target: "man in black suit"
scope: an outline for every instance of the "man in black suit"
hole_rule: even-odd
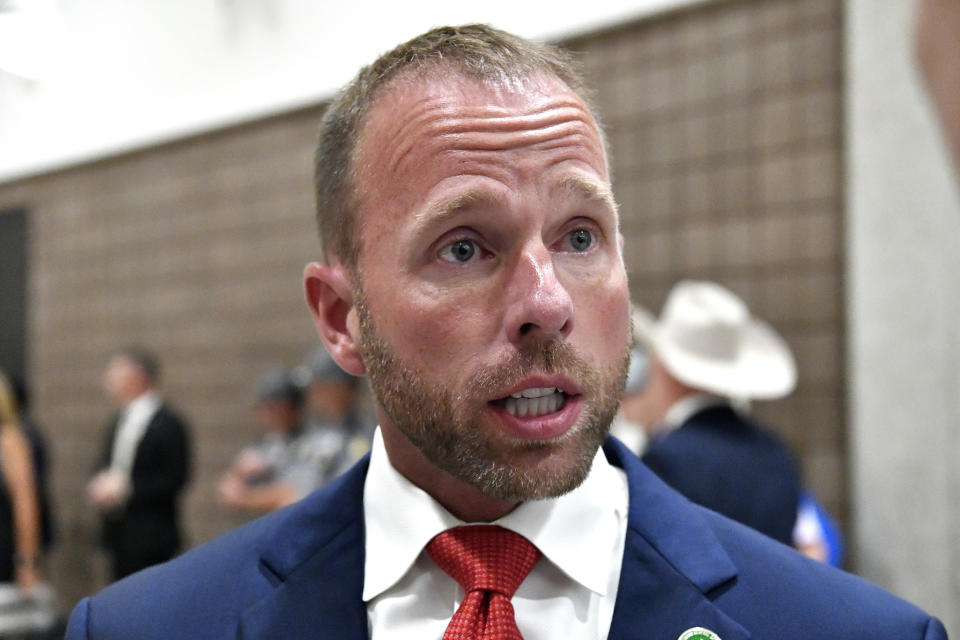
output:
[[[111,557],[113,578],[118,579],[147,567],[172,558],[181,547],[178,499],[189,478],[189,450],[188,429],[183,419],[163,402],[156,388],[159,371],[158,360],[149,352],[137,346],[119,351],[110,361],[104,375],[104,389],[121,410],[111,422],[95,474],[87,487],[89,499],[101,511],[103,519],[102,541]]]
[[[755,529],[783,543],[791,545],[800,489],[799,473],[793,455],[775,435],[751,419],[746,411],[745,400],[779,398],[791,392],[796,383],[796,370],[789,348],[774,330],[750,314],[743,302],[728,290],[714,283],[685,281],[676,285],[669,295],[659,320],[639,329],[640,339],[645,341],[653,354],[647,394],[655,418],[650,444],[642,459],[658,476],[689,499]]]

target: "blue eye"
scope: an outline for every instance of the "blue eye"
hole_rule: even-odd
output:
[[[476,244],[470,240],[458,240],[444,247],[440,253],[441,258],[449,262],[465,263],[471,260],[476,253]]]
[[[570,244],[574,251],[581,252],[587,251],[593,243],[593,235],[589,230],[580,228],[569,233]]]

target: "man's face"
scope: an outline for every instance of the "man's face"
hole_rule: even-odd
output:
[[[394,82],[372,108],[357,148],[357,190],[362,247],[354,293],[360,332],[360,350],[377,400],[382,429],[400,431],[433,465],[495,498],[520,500],[560,495],[581,483],[616,411],[628,362],[629,304],[616,215],[599,132],[585,104],[556,77],[539,77],[505,86],[451,76]]]
[[[317,380],[311,383],[307,390],[308,410],[314,418],[336,422],[343,422],[353,403],[354,389],[352,385],[339,382]]]
[[[149,386],[146,377],[139,365],[127,357],[120,355],[115,355],[109,362],[103,376],[103,387],[108,397],[117,405],[122,407],[138,397]]]
[[[262,399],[256,406],[255,410],[258,421],[266,430],[274,433],[285,434],[290,433],[297,425],[297,410],[291,402],[284,398]]]

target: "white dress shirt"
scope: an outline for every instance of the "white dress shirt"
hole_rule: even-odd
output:
[[[595,640],[608,637],[621,569],[627,522],[628,491],[625,473],[609,464],[602,451],[598,451],[588,476],[581,486],[560,498],[527,502],[493,523],[523,535],[544,554],[512,598],[518,626],[525,640]],[[364,492],[364,513],[366,528],[364,596],[373,640],[439,640],[464,596],[461,586],[434,563],[424,549],[428,541],[444,530],[466,524],[448,512],[428,494],[411,483],[390,465],[379,428],[374,438]]]
[[[137,447],[142,439],[151,420],[160,407],[162,402],[159,394],[153,391],[148,391],[135,399],[126,407],[122,413],[118,427],[115,433],[111,455],[110,469],[121,474],[129,482]]]

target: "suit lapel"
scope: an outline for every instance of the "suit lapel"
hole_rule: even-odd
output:
[[[698,510],[672,492],[616,440],[610,439],[604,447],[609,460],[627,472],[630,494],[629,521],[620,581],[609,639],[676,640],[684,631],[696,627],[708,628],[723,640],[749,640],[751,634],[714,605],[712,599],[734,583],[738,572]],[[362,463],[325,490],[307,498],[306,508],[293,510],[290,518],[279,520],[276,532],[267,539],[284,541],[282,545],[262,551],[261,571],[272,586],[271,593],[244,612],[237,634],[241,640],[328,638],[364,640],[369,637],[366,609],[362,599],[364,564],[363,485],[368,464]]]
[[[747,640],[751,634],[713,604],[712,599],[736,581],[736,568],[697,509],[670,490],[617,441],[610,439],[604,447],[609,460],[627,472],[630,498],[627,535],[620,581],[609,638],[613,640],[641,639],[648,640],[676,640],[687,630],[697,627],[709,629],[723,640]]]
[[[157,426],[163,408],[162,404],[152,416],[151,416],[135,444],[133,450],[130,469],[131,478],[137,476],[142,470],[145,463],[154,450],[153,447],[145,447],[144,444],[147,439],[156,437]]]
[[[362,599],[364,564],[364,530],[362,508],[363,487],[367,466],[365,461],[333,483],[328,489],[308,497],[306,508],[295,511],[292,517],[277,524],[278,530],[267,539],[284,541],[282,545],[263,551],[261,558],[261,570],[266,580],[274,585],[272,592],[245,612],[239,625],[238,638],[245,640],[328,638],[366,640],[368,636],[366,607]]]

